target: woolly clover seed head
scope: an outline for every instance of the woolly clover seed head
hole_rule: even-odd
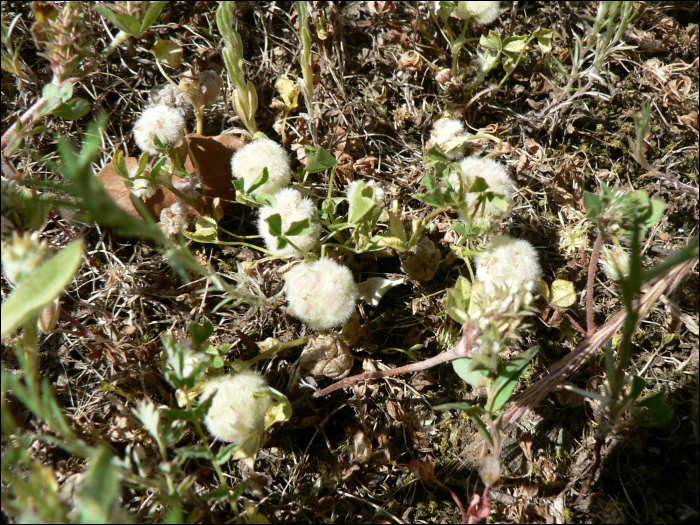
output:
[[[146,151],[152,154],[159,154],[154,144],[154,136],[157,135],[161,143],[175,147],[179,146],[184,138],[185,119],[182,113],[176,109],[163,104],[159,104],[145,110],[136,122],[134,126],[134,138],[136,143],[142,151]]]
[[[254,190],[252,194],[268,194],[273,195],[278,191],[290,184],[291,178],[290,160],[284,148],[279,144],[269,139],[257,139],[243,147],[234,154],[231,161],[232,171],[235,178],[245,180],[245,189],[251,187],[262,172],[267,167],[269,178],[265,183]]]
[[[487,200],[482,212],[481,208],[476,219],[482,218],[488,221],[505,216],[510,210],[512,206],[512,198],[515,187],[504,166],[495,160],[470,156],[460,162],[461,173],[452,172],[448,180],[455,189],[459,188],[460,178],[466,193],[466,208],[460,211],[461,218],[469,223],[469,209],[478,197],[478,193],[469,193],[468,190],[478,177],[482,177],[488,186],[488,190],[506,197],[509,209],[505,212]]]
[[[464,152],[466,145],[465,143],[451,149],[448,143],[453,139],[464,134],[465,128],[461,120],[446,118],[441,118],[434,123],[431,133],[431,140],[441,148],[449,159],[453,160],[461,156]]]
[[[348,321],[354,311],[359,294],[359,290],[349,269],[333,260],[328,258],[323,258],[313,262],[300,264],[296,266],[286,274],[286,292],[289,308],[292,314],[308,326],[316,330],[326,330]]]
[[[223,441],[231,442],[242,440],[254,432],[264,431],[265,414],[272,403],[272,398],[266,393],[267,383],[264,377],[252,370],[245,370],[235,374],[216,377],[208,380],[200,397],[200,402],[212,397],[212,402],[204,421],[207,428],[214,437]]]
[[[152,183],[148,180],[143,178],[139,178],[132,181],[132,185],[131,190],[132,194],[141,199],[145,200],[151,197],[155,194],[156,189]]]
[[[472,19],[483,25],[488,25],[497,19],[500,13],[500,1],[459,1],[457,7],[454,12],[458,17],[464,20],[468,19]]]
[[[312,231],[303,235],[288,235],[289,240],[303,252],[308,252],[316,246],[320,235],[320,225],[314,221],[316,209],[311,199],[303,196],[299,191],[289,187],[282,189],[275,193],[274,198],[275,203],[271,206],[263,206],[260,210],[258,221],[258,230],[263,239],[268,250],[278,255],[286,257],[303,254],[290,245],[278,250],[278,238],[271,234],[266,219],[275,214],[279,214],[281,218],[281,232],[286,232],[293,223],[309,219],[312,224]]]
[[[512,284],[527,284],[538,285],[541,275],[541,270],[538,260],[538,255],[534,247],[527,241],[506,236],[501,236],[495,238],[488,244],[480,255],[475,258],[476,270],[476,278],[484,283],[484,289],[488,294],[500,286]]]
[[[629,275],[630,269],[630,255],[621,245],[614,245],[610,248],[606,247],[602,249],[599,262],[608,278],[614,281],[620,281]]]
[[[24,281],[41,265],[51,256],[46,240],[39,241],[39,236],[38,232],[31,233],[26,232],[21,234],[14,232],[12,238],[6,243],[2,242],[1,251],[2,265],[5,271],[6,277],[15,285],[19,285]]]

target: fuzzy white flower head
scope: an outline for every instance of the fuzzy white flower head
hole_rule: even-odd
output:
[[[449,159],[453,160],[461,156],[464,152],[466,144],[464,143],[452,147],[451,141],[460,136],[464,135],[465,128],[463,122],[457,119],[441,118],[434,123],[431,133],[431,140],[441,148]]]
[[[343,323],[347,322],[354,312],[359,294],[358,288],[351,272],[348,268],[329,258],[323,258],[311,263],[303,263],[296,266],[286,274],[286,292],[289,309],[293,315],[307,325],[316,330],[326,330]]]
[[[204,420],[206,427],[215,438],[230,442],[242,440],[254,432],[264,431],[265,414],[273,400],[266,392],[267,383],[264,377],[251,370],[245,370],[235,374],[216,377],[208,380],[200,397],[200,402],[213,396],[211,405]]]
[[[19,285],[31,275],[40,266],[47,261],[51,254],[46,240],[39,240],[39,232],[30,233],[26,232],[21,234],[15,231],[12,237],[6,243],[2,243],[1,251],[2,263],[7,278],[15,285]]]
[[[303,252],[308,252],[316,246],[320,235],[320,226],[315,220],[315,213],[316,209],[313,202],[294,188],[289,187],[281,189],[274,196],[275,203],[271,206],[263,206],[260,210],[258,221],[258,230],[263,239],[268,250],[278,255],[286,257],[303,254],[290,245],[278,250],[278,238],[271,234],[266,219],[275,214],[279,214],[281,219],[281,229],[284,234],[293,223],[308,219],[311,223],[313,229],[308,233],[303,235],[293,235],[288,237],[291,242]]]
[[[538,260],[538,255],[534,247],[527,241],[506,236],[500,236],[495,238],[486,246],[481,254],[475,258],[477,280],[484,282],[484,288],[487,293],[491,293],[495,288],[507,285],[532,283],[536,289],[541,277],[541,270]]]
[[[461,177],[465,192],[475,181],[477,176],[483,178],[491,191],[506,196],[508,207],[506,213],[487,200],[483,209],[478,215],[487,218],[500,218],[508,214],[512,206],[512,198],[515,187],[504,166],[495,160],[470,156],[460,162],[461,173],[452,172],[448,180],[455,189],[459,189],[459,182]],[[469,221],[469,207],[478,199],[478,194],[466,192],[466,200],[467,207],[460,211],[460,215],[465,221]]]
[[[133,179],[132,184],[131,193],[138,198],[145,200],[152,197],[155,193],[156,189],[152,183],[148,180],[143,178],[138,178],[134,180]]]
[[[134,126],[134,138],[136,143],[141,150],[154,154],[158,153],[154,144],[154,136],[157,135],[159,140],[165,145],[179,146],[184,138],[185,119],[181,111],[163,104],[158,104],[154,106],[147,108],[136,122]]]
[[[269,177],[267,181],[251,193],[256,194],[268,194],[273,195],[291,182],[291,174],[290,161],[287,153],[281,145],[269,139],[257,139],[243,147],[234,154],[231,161],[233,176],[238,179],[244,178],[246,191],[252,185],[265,168],[267,168]]]
[[[460,1],[454,12],[458,17],[464,20],[469,19],[473,19],[480,24],[487,25],[491,23],[497,19],[500,13],[500,1]]]
[[[599,262],[608,278],[614,281],[620,281],[629,275],[630,271],[630,255],[621,245],[613,245],[611,248],[603,247],[600,257]]]

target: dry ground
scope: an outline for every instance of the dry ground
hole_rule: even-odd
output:
[[[669,206],[645,243],[644,261],[649,267],[698,233],[697,195],[676,189],[668,179],[646,175],[629,153],[627,138],[634,137],[633,113],[649,100],[653,111],[646,155],[662,173],[669,169],[684,183],[698,187],[698,40],[696,2],[646,2],[624,37],[638,48],[613,55],[600,78],[570,104],[551,111],[549,103],[558,95],[557,80],[534,49],[491,101],[490,84],[499,82],[504,70],[496,69],[465,105],[458,85],[453,94],[440,88],[434,76],[451,62],[446,42],[413,3],[351,2],[331,11],[330,37],[313,45],[321,54],[314,97],[321,109],[321,142],[341,163],[338,191],[356,177],[376,179],[398,200],[406,220],[430,211],[410,196],[421,191],[424,149],[432,124],[445,109],[464,120],[472,131],[488,130],[507,145],[502,156],[517,184],[516,209],[501,231],[530,240],[539,250],[546,281],[565,278],[584,290],[591,242],[567,253],[559,241],[583,216],[582,191],[597,191],[596,179],[644,190]],[[469,452],[475,430],[458,412],[434,413],[430,407],[446,402],[481,399],[446,365],[422,374],[374,382],[320,399],[311,399],[311,386],[288,388],[289,370],[300,350],[293,349],[262,364],[271,385],[289,396],[295,415],[261,449],[254,476],[233,460],[224,467],[233,487],[241,478],[255,481],[244,495],[272,522],[460,522],[459,514],[448,493],[434,484],[418,482],[406,468],[411,459],[435,458],[437,477],[455,490],[466,505],[479,483]],[[665,428],[635,427],[616,436],[606,445],[602,471],[588,493],[579,498],[592,457],[594,418],[590,406],[576,397],[554,393],[514,432],[507,447],[507,471],[494,491],[493,521],[522,522],[678,523],[698,520],[698,334],[698,271],[642,323],[635,337],[634,366],[643,370],[649,391],[663,390],[676,415]],[[41,373],[51,382],[70,421],[91,441],[104,440],[118,453],[137,441],[150,451],[154,445],[124,408],[128,398],[146,396],[160,403],[174,405],[174,393],[155,364],[160,355],[162,333],[185,339],[188,321],[208,317],[215,325],[214,344],[232,343],[229,358],[250,358],[257,352],[254,342],[273,336],[286,342],[309,332],[282,308],[255,313],[247,306],[212,312],[218,298],[196,295],[202,284],[181,282],[151,243],[117,237],[105,228],[77,223],[58,210],[41,233],[54,248],[66,245],[71,238],[83,237],[96,264],[86,264],[65,293],[64,308],[83,329],[62,318],[57,329],[41,341]],[[111,56],[105,68],[83,83],[79,94],[110,115],[103,163],[108,162],[115,147],[136,151],[130,131],[153,86],[162,82],[149,51],[157,35],[183,44],[186,58],[218,45],[213,2],[173,2],[145,38]],[[409,283],[393,289],[377,307],[359,306],[365,339],[354,347],[357,373],[364,367],[394,367],[410,362],[405,353],[385,349],[422,345],[415,357],[434,356],[450,338],[439,293],[467,272],[461,261],[440,270],[430,283]],[[258,127],[274,140],[281,113],[274,108],[275,82],[281,74],[300,75],[298,37],[291,3],[245,3],[237,27],[245,44],[246,76],[258,87]],[[585,14],[595,14],[594,2],[517,2],[517,13],[507,2],[493,28],[504,36],[530,33],[541,26],[558,32],[553,52],[563,61]],[[524,344],[543,347],[516,393],[534,382],[546,368],[575,347],[582,337],[555,313],[545,312],[547,323],[535,318]],[[3,71],[3,129],[34,101],[50,72],[35,54],[29,37],[22,54],[34,77],[18,91],[12,78]],[[50,177],[34,159],[54,153],[57,136],[78,141],[89,117],[73,122],[50,119],[46,130],[32,138],[18,167],[30,177]],[[263,257],[254,250],[190,244],[189,248],[224,274],[235,272],[238,263]],[[83,467],[81,461],[45,444],[36,444],[36,458],[55,469],[60,482]],[[601,271],[596,287],[596,323],[601,324],[621,307],[616,287]],[[229,104],[222,100],[206,113],[205,135],[242,127]],[[398,257],[378,260],[357,256],[356,279],[401,274]],[[241,234],[254,235],[254,211],[236,204],[230,207],[222,225]],[[260,265],[259,283],[268,298],[282,287],[279,261]],[[447,257],[452,215],[439,216],[429,236]],[[211,468],[194,460],[187,466],[201,492],[217,487]],[[27,38],[32,13],[24,2],[3,2],[3,16],[25,14],[16,31]],[[309,137],[300,115],[292,113],[287,148]],[[125,489],[122,504],[136,513],[147,495]],[[203,521],[232,519],[226,506],[201,509]],[[18,420],[30,431],[38,425],[18,403],[11,404]],[[95,39],[107,36],[99,16],[87,10]],[[473,76],[467,51],[460,56],[466,85]],[[585,388],[590,375],[586,366],[569,381]],[[2,346],[3,367],[17,367],[10,347]],[[567,312],[582,324],[585,304],[581,302]],[[328,182],[322,174],[312,180],[319,190]],[[476,153],[492,151],[488,141]],[[3,279],[3,298],[11,290]]]

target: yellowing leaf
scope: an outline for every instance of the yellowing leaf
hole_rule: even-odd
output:
[[[553,282],[551,286],[550,303],[553,306],[563,308],[567,308],[573,305],[576,301],[576,292],[573,283],[565,280],[558,279]]]
[[[157,59],[172,68],[178,68],[181,64],[183,51],[181,47],[174,43],[164,39],[157,37],[157,40],[151,51]]]
[[[281,77],[276,81],[275,88],[279,91],[286,106],[289,111],[296,109],[298,106],[298,97],[300,92],[294,81],[286,77]]]
[[[265,416],[265,428],[268,429],[275,423],[282,423],[288,421],[292,415],[292,407],[287,397],[280,392],[268,386],[267,391],[274,400],[273,404],[267,409]]]
[[[542,279],[541,278],[539,285],[539,291],[542,297],[545,301],[549,302],[550,297],[550,293],[549,288],[546,282]]]

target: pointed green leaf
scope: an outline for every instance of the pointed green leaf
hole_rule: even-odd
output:
[[[539,350],[540,346],[535,346],[520,354],[503,365],[503,371],[499,373],[494,384],[493,391],[491,392],[489,401],[494,412],[500,409],[508,400],[520,377]]]
[[[16,329],[29,318],[50,303],[63,292],[64,288],[69,284],[82,261],[83,245],[82,240],[77,240],[40,266],[36,271],[14,290],[2,305],[1,324],[1,333],[3,337]]]
[[[313,223],[308,219],[303,219],[305,220],[293,222],[290,226],[284,234],[289,237],[294,236],[307,235],[313,231]]]
[[[274,214],[264,220],[267,222],[270,234],[276,237],[280,237],[282,235],[282,231],[281,224],[282,222],[280,214]]]

